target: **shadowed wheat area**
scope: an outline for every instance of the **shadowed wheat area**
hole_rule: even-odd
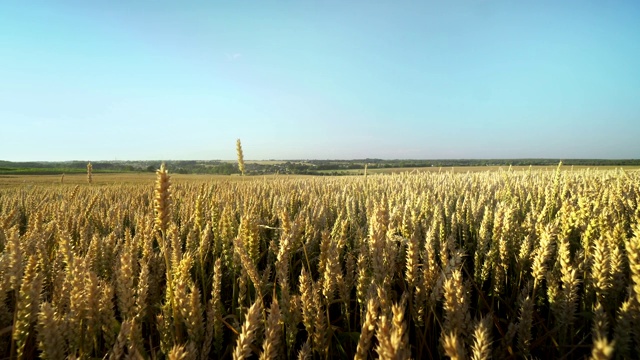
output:
[[[477,173],[431,172],[343,177],[295,178],[235,178],[231,181],[203,177],[185,181],[172,177],[163,167],[155,176],[134,180],[94,176],[92,185],[70,177],[63,183],[14,183],[0,189],[0,358],[167,358],[171,359],[246,358],[277,359],[456,358],[638,358],[640,349],[640,173],[622,170],[532,171],[502,171]]]

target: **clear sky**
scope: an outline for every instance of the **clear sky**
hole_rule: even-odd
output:
[[[148,1],[4,1],[0,2],[0,160],[55,160],[234,159],[236,138],[241,138],[246,159],[458,158],[640,158],[640,1],[490,1],[471,0],[413,1]]]

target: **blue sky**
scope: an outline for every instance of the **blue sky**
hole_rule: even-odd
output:
[[[236,138],[241,138],[246,159],[460,158],[640,158],[640,1],[307,1],[6,1],[0,3],[0,160],[234,159]]]

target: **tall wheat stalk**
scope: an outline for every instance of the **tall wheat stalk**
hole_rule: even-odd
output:
[[[173,287],[172,264],[170,260],[170,251],[169,242],[167,238],[167,230],[170,219],[171,203],[172,202],[170,190],[170,178],[164,162],[156,172],[156,181],[154,193],[155,226],[158,232],[160,239],[159,241],[163,252],[165,263],[167,291],[170,301],[170,306],[172,310],[175,330],[173,336],[175,341],[179,342],[181,339],[181,333],[177,319],[179,319],[178,311]],[[175,248],[174,253],[178,250]]]
[[[245,174],[245,166],[243,152],[242,148],[241,141],[240,139],[237,139],[236,144],[237,155],[238,161],[238,166],[242,176],[246,175]]]
[[[92,162],[88,162],[87,167],[86,165],[87,173],[87,179],[88,183],[92,184],[92,171],[93,167],[91,163]],[[63,177],[64,179],[64,176]]]

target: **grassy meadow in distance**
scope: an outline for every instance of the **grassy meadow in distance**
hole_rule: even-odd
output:
[[[639,358],[640,352],[640,174],[635,168],[525,167],[440,168],[353,170],[354,176],[269,175],[265,176],[175,175],[162,169],[155,173],[93,174],[90,184],[86,174],[0,176],[0,358],[267,359],[431,359],[447,357],[455,359],[563,358],[578,359]]]

